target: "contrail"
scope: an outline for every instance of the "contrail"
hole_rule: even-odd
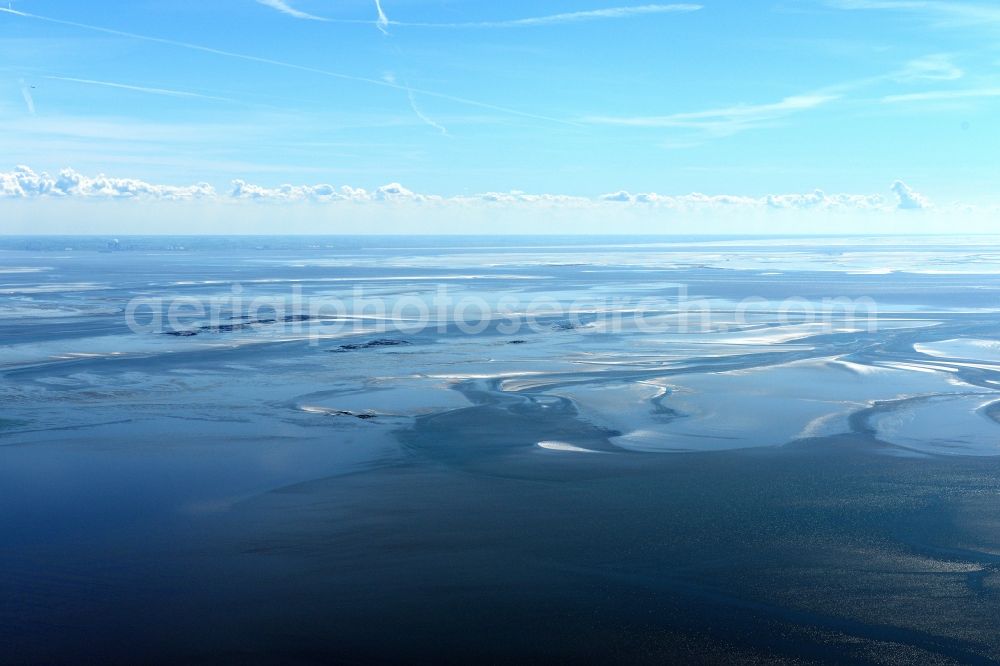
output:
[[[23,79],[20,82],[20,87],[22,95],[27,107],[28,112],[32,115],[35,115],[35,106],[33,98],[31,94],[30,89]]]
[[[300,11],[289,5],[283,0],[257,0],[258,3],[272,8],[276,10],[296,18],[302,19],[322,21],[327,21],[327,19]]]
[[[389,21],[381,6],[380,0],[374,0],[378,17],[375,25],[383,35],[388,35],[388,29]]]
[[[582,11],[516,19],[493,21],[447,23],[433,23],[417,22],[411,23],[390,21],[391,24],[409,27],[458,29],[463,28],[507,28],[532,27],[608,19],[622,19],[645,15],[671,13],[690,13],[703,9],[703,5],[683,3],[684,4],[652,4],[637,6],[616,7],[596,10]]]
[[[166,96],[207,99],[210,100],[228,102],[235,102],[235,100],[228,98],[206,95],[198,93],[168,89],[95,80],[49,75],[44,78],[55,80],[120,89]]]
[[[389,26],[435,29],[482,29],[527,28],[590,21],[624,19],[647,15],[674,13],[689,13],[698,11],[704,8],[701,4],[685,3],[655,4],[615,7],[505,20],[461,22],[408,22],[389,19],[382,9],[380,0],[374,0],[377,14],[375,25],[382,33],[387,35]],[[295,9],[282,0],[256,0],[261,3],[293,16],[334,23],[349,24],[369,24],[370,20],[318,17]]]
[[[418,118],[426,124],[440,131],[442,135],[449,136],[448,130],[437,122],[425,115],[417,105],[412,89],[407,89],[409,102],[412,109]]]
[[[417,104],[413,91],[404,81],[402,85],[406,88],[408,100],[412,111],[424,123],[440,131],[442,135],[450,136],[446,127],[435,121],[423,113]],[[382,78],[389,83],[397,84],[397,80],[395,76],[392,72],[387,72]]]
[[[0,8],[0,13],[4,13],[54,24],[74,27],[82,29],[207,53],[225,57],[310,73],[331,78],[356,82],[404,91],[408,90],[405,86],[376,79],[351,75],[262,57],[228,51],[186,42],[157,37],[142,35],[88,24],[42,16],[8,8]],[[570,126],[579,127],[580,123],[568,120],[536,114],[433,91],[417,89],[411,89],[414,93],[506,114]]]

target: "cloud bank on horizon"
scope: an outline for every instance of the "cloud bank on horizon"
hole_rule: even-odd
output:
[[[879,194],[828,194],[819,189],[806,193],[770,194],[759,197],[737,195],[692,193],[686,194],[635,193],[619,191],[592,198],[572,195],[547,193],[535,194],[517,191],[448,196],[415,192],[397,183],[390,183],[371,190],[344,185],[339,187],[329,184],[264,186],[234,179],[228,192],[220,193],[208,182],[184,186],[156,184],[133,178],[110,177],[103,174],[86,176],[70,168],[62,169],[56,177],[21,165],[10,171],[0,173],[0,199],[69,198],[116,200],[150,200],[185,201],[205,199],[285,204],[350,202],[355,204],[388,202],[457,205],[479,204],[584,207],[603,205],[628,205],[660,207],[682,210],[706,208],[773,210],[844,210],[885,211],[894,209],[911,211],[932,208],[931,201],[901,181],[895,181],[890,189],[895,196],[894,201]]]

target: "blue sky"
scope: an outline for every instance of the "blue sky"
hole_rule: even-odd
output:
[[[373,231],[455,231],[471,220],[487,232],[503,231],[509,220],[562,233],[578,219],[582,231],[600,230],[614,216],[630,231],[695,232],[708,226],[718,231],[851,230],[881,219],[887,231],[987,230],[997,205],[1000,85],[1000,7],[996,3],[905,0],[712,0],[680,4],[628,4],[621,1],[477,2],[470,0],[142,0],[90,3],[61,0],[16,0],[0,16],[0,107],[5,128],[0,137],[0,225],[0,231],[67,230],[65,215],[81,218],[76,230],[164,231],[177,211],[210,227],[237,211],[259,233],[275,215],[285,216],[297,230],[341,232],[354,223]],[[152,212],[144,222],[129,222],[142,205]]]

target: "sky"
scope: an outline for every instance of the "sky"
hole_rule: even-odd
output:
[[[0,233],[855,233],[993,232],[1000,172],[1000,6],[996,2],[917,0],[707,0],[689,3],[627,3],[623,0],[476,1],[472,0],[136,0],[125,1],[3,0],[0,14]]]

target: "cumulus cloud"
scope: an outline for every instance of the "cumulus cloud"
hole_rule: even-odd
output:
[[[338,187],[328,184],[306,185],[296,185],[286,184],[272,188],[248,183],[242,180],[233,180],[229,198],[240,200],[252,200],[264,202],[298,202],[309,201],[322,203],[327,202],[343,201],[359,203],[364,202],[376,202],[409,201],[413,202],[442,201],[440,196],[418,194],[397,183],[386,184],[371,191],[349,186]]]
[[[633,193],[623,190],[602,195],[598,197],[598,201],[617,203],[640,204],[655,204],[659,203],[670,204],[681,198],[662,195],[655,193]],[[700,195],[690,195],[693,196],[702,196]]]
[[[892,202],[878,194],[827,194],[821,190],[805,193],[773,194],[757,197],[739,195],[694,193],[674,195],[651,192],[634,193],[624,190],[601,195],[595,198],[551,193],[532,193],[516,190],[505,192],[492,191],[448,197],[417,193],[395,182],[372,190],[345,186],[338,189],[331,185],[284,185],[272,188],[249,184],[241,180],[236,180],[229,196],[236,199],[280,202],[297,201],[406,202],[430,202],[448,205],[526,206],[570,208],[592,208],[604,205],[628,205],[674,209],[680,211],[713,210],[816,210],[835,211],[889,210],[893,208]]]
[[[892,184],[892,190],[896,195],[898,199],[898,203],[897,208],[901,210],[920,210],[930,208],[932,203],[925,197],[911,188],[899,179]]]
[[[870,210],[885,207],[885,199],[879,194],[828,194],[818,189],[811,193],[804,194],[769,195],[765,198],[767,207],[782,209],[849,209]]]
[[[630,206],[682,211],[867,211],[918,210],[932,207],[928,199],[897,179],[890,188],[896,199],[879,194],[827,193],[821,190],[802,193],[771,194],[760,196],[703,193],[667,194],[621,190],[601,195],[595,198],[553,193],[532,193],[516,190],[501,192],[496,191],[448,196],[416,192],[394,182],[372,189],[326,184],[265,186],[237,179],[225,193],[219,193],[207,182],[184,186],[156,184],[133,178],[119,178],[102,175],[90,177],[71,169],[63,169],[55,178],[44,172],[36,172],[26,166],[18,166],[12,171],[0,172],[0,198],[98,198],[120,200],[178,200],[209,199],[221,202],[256,202],[282,204],[299,202],[365,204],[392,203],[433,204],[445,206],[525,206],[572,209]]]
[[[353,190],[360,196],[367,196],[368,200],[377,201],[407,201],[418,202],[443,201],[445,198],[435,195],[418,194],[404,187],[398,183],[391,183],[377,188],[369,194],[362,189]]]
[[[124,199],[154,199],[177,200],[212,198],[217,194],[211,185],[203,183],[187,186],[159,185],[132,178],[115,178],[102,175],[88,177],[72,169],[63,169],[56,178],[45,172],[37,173],[27,166],[20,165],[10,172],[0,172],[0,197],[13,198],[49,197],[66,197]]]
[[[271,188],[250,183],[237,179],[232,182],[232,187],[229,193],[229,198],[247,200],[290,202],[311,200],[316,201],[326,201],[347,200],[351,198],[350,193],[339,190],[330,185],[323,184],[311,186],[307,185],[294,185],[286,184]]]
[[[568,195],[552,194],[533,194],[516,190],[508,192],[488,192],[471,195],[466,195],[453,198],[452,200],[463,203],[512,204],[576,205],[586,205],[592,203],[590,199]]]
[[[851,194],[828,194],[819,189],[809,193],[773,194],[757,197],[733,195],[711,195],[700,193],[694,193],[682,195],[666,195],[652,192],[642,193],[631,193],[627,191],[619,191],[602,195],[598,199],[605,202],[657,206],[676,209],[727,208],[786,210],[873,210],[884,208],[886,204],[885,200],[881,195]]]

